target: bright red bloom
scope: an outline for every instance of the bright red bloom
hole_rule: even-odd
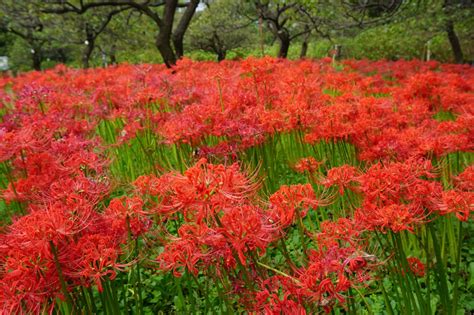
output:
[[[304,218],[310,208],[316,210],[318,206],[327,204],[327,202],[323,200],[318,200],[311,185],[309,184],[300,184],[288,186],[284,185],[280,187],[278,191],[269,197],[271,215],[275,223],[281,224],[282,227],[286,227],[294,223],[297,218]]]
[[[394,232],[399,232],[405,230],[412,232],[417,225],[425,223],[427,219],[427,215],[423,209],[401,204],[393,204],[382,207],[375,207],[368,205],[364,208],[357,209],[354,215],[356,221],[367,229],[370,230],[380,230],[385,232],[390,229]]]
[[[351,183],[356,182],[359,171],[355,167],[347,165],[342,166],[333,168],[329,170],[326,177],[320,181],[325,187],[329,187],[334,185],[338,186],[340,195],[344,195],[344,189],[351,188]]]
[[[414,257],[408,257],[407,260],[408,265],[411,271],[415,276],[420,277],[424,277],[425,275],[425,266],[418,258]]]
[[[311,174],[312,173],[316,172],[322,163],[322,162],[317,161],[314,157],[309,157],[305,158],[302,158],[299,160],[297,162],[294,166],[294,168],[297,172],[302,173],[307,172]]]
[[[449,190],[447,191],[443,191],[441,199],[436,210],[442,215],[445,215],[449,213],[454,213],[458,219],[462,221],[466,221],[469,219],[471,212],[474,212],[474,192],[453,190]]]
[[[112,236],[96,234],[92,234],[81,238],[77,243],[70,247],[70,255],[67,255],[67,264],[63,271],[64,275],[78,280],[78,282],[87,286],[93,283],[97,286],[99,291],[103,291],[102,282],[105,278],[112,280],[116,277],[118,270],[122,270],[123,265],[119,264],[119,258],[121,251],[119,244]]]
[[[144,209],[144,203],[142,199],[138,197],[129,198],[124,196],[123,197],[114,199],[111,200],[109,205],[105,212],[105,218],[111,226],[112,229],[116,230],[121,235],[125,235],[129,232],[135,237],[144,234],[151,227],[151,222],[147,215],[147,213]]]
[[[454,179],[456,187],[460,190],[467,191],[474,191],[474,165],[467,167],[466,168],[466,169],[456,177]]]

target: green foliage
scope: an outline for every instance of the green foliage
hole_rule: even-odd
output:
[[[431,58],[443,62],[453,62],[452,54],[447,37],[444,32],[422,32],[417,26],[418,22],[413,20],[408,22],[390,24],[366,30],[353,38],[342,38],[337,41],[343,45],[343,51],[344,57],[360,59],[365,58],[374,60],[383,59],[393,60],[404,59],[411,59],[415,58],[422,59],[426,58],[428,41],[430,41]],[[472,25],[472,21],[464,21],[457,29],[461,42],[463,48],[467,56],[472,56],[474,51],[474,44],[469,38],[470,31],[464,26],[468,24]]]
[[[30,49],[24,41],[20,40],[15,40],[9,44],[11,45],[8,50],[8,55],[10,56],[9,60],[9,64],[10,68],[19,71],[27,71],[32,69],[30,54],[31,54]]]
[[[248,47],[257,42],[255,25],[240,13],[240,7],[238,2],[230,0],[218,0],[212,2],[202,13],[196,16],[187,33],[187,44],[190,48],[213,53],[217,55],[219,60],[225,58],[228,51],[234,49],[245,46]]]
[[[364,25],[363,29],[356,26],[365,13],[353,7],[358,1],[336,1],[328,3],[316,0],[272,1],[259,1],[271,11],[290,3],[306,12],[302,18],[301,11],[294,9],[284,11],[280,19],[292,38],[288,58],[299,59],[303,35],[297,36],[306,26],[316,27],[309,38],[308,58],[328,57],[335,44],[342,45],[342,57],[361,59],[426,59],[429,45],[430,59],[446,62],[454,62],[452,49],[446,33],[446,23],[451,20],[460,42],[465,61],[474,61],[474,39],[473,34],[474,18],[472,2],[452,1],[447,5],[441,0],[422,2],[403,2],[402,9],[392,17],[383,18],[390,13],[390,8],[377,7],[369,12],[369,19],[382,19],[376,23]],[[47,14],[42,11],[48,4],[41,1],[23,1],[5,0],[0,2],[0,55],[9,55],[12,71],[27,71],[32,69],[33,61],[32,49],[38,52],[42,69],[62,63],[77,67],[81,67],[85,49],[86,25],[95,30],[99,28],[112,7],[102,7],[80,14]],[[279,39],[266,19],[262,19],[262,33],[259,28],[257,7],[250,1],[215,0],[203,2],[193,18],[189,29],[185,34],[185,56],[197,60],[214,60],[218,57],[232,59],[266,55],[277,56]],[[157,27],[152,20],[131,10],[115,15],[96,41],[90,58],[90,65],[96,67],[117,62],[140,63],[161,63],[162,59],[155,45]],[[175,19],[179,20],[183,8],[176,12]],[[313,20],[307,18],[312,15]]]

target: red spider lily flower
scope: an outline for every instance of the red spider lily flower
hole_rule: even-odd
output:
[[[199,273],[198,264],[206,253],[203,254],[200,247],[199,238],[208,233],[209,228],[201,226],[183,225],[178,229],[179,237],[171,239],[171,240],[165,247],[164,251],[156,258],[160,265],[160,269],[165,270],[172,270],[174,275],[177,277],[181,277],[183,273],[183,268],[195,275]]]
[[[335,246],[347,246],[355,248],[359,245],[360,241],[361,227],[353,220],[345,218],[340,218],[335,222],[327,220],[321,222],[320,228],[321,232],[316,235],[317,237],[318,244],[322,247],[329,249]]]
[[[474,211],[474,192],[466,191],[449,190],[447,191],[443,191],[441,198],[436,210],[442,215],[445,215],[449,213],[454,213],[458,219],[462,221],[466,221],[469,219],[470,213]]]
[[[282,298],[279,297],[275,294],[269,294],[268,299],[270,300],[265,303],[263,310],[263,314],[270,315],[286,314],[305,315],[307,314],[306,310],[303,305],[289,298],[288,294]]]
[[[221,224],[221,227],[217,229],[231,245],[236,252],[239,259],[242,265],[246,265],[247,258],[244,254],[248,251],[254,251],[258,249],[260,256],[264,254],[269,243],[275,239],[277,229],[274,225],[270,223],[263,210],[257,208],[252,206],[243,206],[241,207],[234,207],[225,212],[220,220]]]
[[[474,191],[474,165],[467,167],[466,168],[466,169],[456,177],[454,179],[455,184],[457,189],[465,191]]]
[[[317,161],[314,157],[306,157],[308,158],[303,158],[297,161],[293,168],[298,172],[301,173],[307,172],[310,173],[315,173],[322,163],[322,162]]]
[[[320,180],[320,183],[326,187],[329,187],[334,185],[338,186],[340,195],[344,195],[344,189],[351,187],[351,183],[355,182],[357,179],[358,174],[359,176],[359,171],[355,167],[347,165],[342,166],[333,168],[328,171],[326,178]]]
[[[442,185],[438,182],[425,179],[423,177],[433,178],[434,176],[431,171],[432,167],[430,161],[410,159],[404,163],[393,163],[383,166],[379,164],[373,165],[365,174],[358,177],[360,185],[359,189],[362,193],[363,199],[362,207],[356,211],[356,217],[359,222],[371,229],[378,227],[383,229],[387,227],[395,231],[398,231],[406,229],[412,231],[416,224],[423,224],[429,214],[437,208],[439,197],[442,191]]]
[[[158,195],[166,190],[166,180],[165,182],[166,177],[159,178],[153,175],[142,175],[137,178],[133,183],[133,185],[138,193],[143,196],[144,195],[158,196]]]
[[[427,222],[427,218],[428,214],[421,208],[408,205],[398,204],[393,204],[386,206],[378,207],[367,204],[365,207],[357,209],[354,215],[356,221],[368,230],[379,230],[385,232],[388,230],[395,232],[399,232],[405,230],[409,231],[413,233],[416,226]]]
[[[144,203],[142,199],[138,197],[131,197],[131,198],[123,196],[124,197],[112,199],[109,205],[105,211],[105,219],[110,225],[112,229],[117,231],[118,235],[125,235],[129,232],[135,237],[139,236],[148,231],[151,225],[151,221],[147,216],[148,212],[144,211]]]
[[[280,187],[278,191],[271,195],[269,199],[270,205],[271,216],[274,217],[274,222],[279,224],[283,227],[286,227],[294,223],[297,218],[304,218],[306,215],[309,209],[315,209],[321,205],[327,205],[326,201],[317,199],[311,184],[300,184],[288,186],[284,185]]]
[[[250,205],[228,209],[221,217],[217,226],[213,228],[202,225],[193,225],[187,224],[180,227],[178,238],[171,238],[164,251],[157,259],[160,263],[161,268],[165,270],[173,270],[174,274],[180,276],[183,272],[179,270],[184,267],[195,275],[200,268],[207,267],[211,265],[221,265],[227,268],[234,268],[237,258],[243,266],[247,265],[246,252],[254,252],[260,255],[264,254],[269,243],[275,239],[277,229],[272,225],[268,223],[268,219],[263,211]]]
[[[96,234],[91,234],[83,237],[75,244],[71,246],[69,255],[67,255],[67,263],[63,271],[64,275],[73,278],[80,279],[79,283],[83,283],[87,285],[94,283],[100,292],[103,290],[102,283],[105,277],[111,280],[115,278],[118,270],[123,270],[124,265],[118,262],[121,251],[119,244],[112,236]]]
[[[349,269],[354,272],[359,270],[362,269],[367,266],[367,260],[362,257],[356,257],[354,258],[349,260]]]
[[[306,311],[303,305],[304,301],[298,294],[297,280],[278,275],[277,275],[262,279],[257,279],[259,287],[258,292],[252,291],[246,292],[244,300],[241,302],[247,309],[257,313],[268,314],[306,314]],[[281,291],[281,295],[277,293]]]
[[[2,278],[0,281],[0,313],[5,314],[41,314],[45,313],[52,314],[54,307],[53,299],[61,298],[60,289],[60,283],[56,273],[48,271],[47,268],[42,269],[39,275],[36,270],[27,265],[26,259],[22,262],[26,265],[9,272],[2,274]],[[55,268],[50,264],[51,270]],[[15,266],[9,266],[11,268]]]
[[[408,257],[407,260],[408,265],[412,273],[417,277],[424,277],[425,275],[425,266],[418,258],[414,257]]]
[[[221,165],[214,165],[209,163],[204,159],[202,159],[192,167],[185,171],[184,175],[178,174],[166,174],[161,177],[159,185],[155,180],[150,180],[149,183],[154,184],[156,188],[161,187],[156,191],[161,199],[156,211],[163,214],[168,215],[178,212],[182,212],[186,220],[190,221],[195,221],[199,224],[204,220],[213,220],[215,214],[226,209],[243,204],[255,198],[258,185],[241,172],[238,165],[234,164],[228,167]]]
[[[299,270],[298,275],[294,284],[297,290],[290,291],[299,296],[312,303],[316,303],[327,312],[331,310],[337,301],[339,303],[344,303],[347,298],[346,293],[359,279],[364,282],[369,278],[363,276],[365,268],[361,267],[361,269],[353,271],[346,267],[348,261],[352,260],[351,255],[355,257],[356,253],[353,248],[342,248],[335,246],[326,250],[310,252],[308,266]],[[357,276],[357,279],[353,279],[349,278]]]

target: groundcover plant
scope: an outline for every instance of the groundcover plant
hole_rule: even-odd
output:
[[[0,278],[0,314],[178,313],[185,314],[249,313],[262,314],[463,314],[474,310],[474,278],[472,213],[474,206],[474,67],[414,61],[386,62],[311,60],[293,61],[266,58],[216,63],[182,60],[172,70],[160,65],[123,65],[101,69],[78,70],[60,66],[44,72],[32,72],[0,79],[0,185],[1,189]]]

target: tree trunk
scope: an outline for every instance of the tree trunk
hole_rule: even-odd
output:
[[[311,33],[310,33],[308,25],[307,27],[306,25],[305,29],[307,32],[304,36],[302,44],[300,53],[300,57],[301,59],[305,58],[307,54],[309,38]]]
[[[66,51],[62,48],[60,48],[59,50],[58,48],[59,60],[61,63],[65,64],[67,63],[67,59],[68,59]]]
[[[89,39],[88,38],[86,47],[84,48],[82,60],[82,68],[85,69],[89,68],[89,64],[90,58],[92,54],[93,50],[95,46],[95,40],[93,39]]]
[[[454,58],[456,63],[463,63],[464,59],[462,50],[460,42],[454,28],[454,24],[452,20],[448,20],[446,23],[446,30],[449,41],[453,52]]]
[[[96,34],[94,30],[89,24],[90,23],[86,23],[85,26],[85,36],[86,38],[85,45],[82,56],[82,65],[83,69],[85,69],[89,68],[89,63],[93,50],[95,46],[95,39],[97,38],[98,34]]]
[[[183,57],[184,55],[184,46],[183,42],[184,40],[184,36],[182,37],[178,37],[174,35],[173,34],[172,39],[174,48],[177,60]]]
[[[300,56],[301,59],[306,58],[308,47],[308,40],[306,37],[302,43],[301,47]]]
[[[162,35],[162,34],[161,30],[157,37],[156,44],[156,46],[160,53],[166,66],[169,68],[176,64],[177,59],[175,54],[171,46],[170,42],[170,38],[171,37]]]
[[[171,41],[172,29],[175,12],[178,2],[178,0],[167,0],[164,9],[163,17],[156,40],[156,46],[160,53],[166,66],[169,68],[176,64],[177,59],[175,54],[171,46]]]
[[[217,58],[218,62],[225,60],[226,56],[226,51],[219,51],[217,54]]]
[[[41,71],[41,66],[42,62],[40,53],[39,49],[33,49],[32,52],[32,63],[33,69],[37,71]]]
[[[111,65],[115,65],[117,64],[116,53],[116,45],[112,45],[109,56],[110,56],[110,63]]]
[[[280,46],[278,54],[278,58],[287,58],[288,52],[290,45],[290,38],[288,34],[282,33],[279,35]]]
[[[184,35],[187,29],[194,14],[199,3],[199,0],[191,0],[182,16],[178,25],[172,35],[173,46],[174,46],[177,58],[182,58],[184,54],[184,44],[183,46]]]

